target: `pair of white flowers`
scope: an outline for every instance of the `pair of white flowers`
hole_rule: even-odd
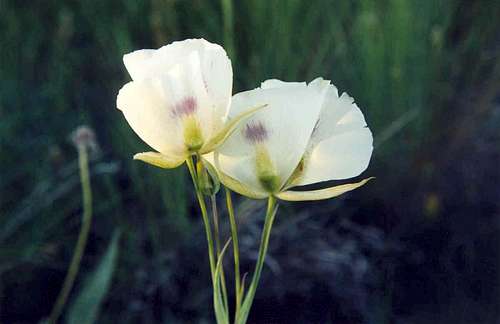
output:
[[[233,76],[231,62],[222,47],[202,39],[191,39],[172,43],[157,50],[139,50],[125,55],[123,59],[126,67],[133,80],[125,85],[118,94],[117,104],[135,133],[157,152],[138,153],[135,158],[163,168],[172,168],[180,165],[193,154],[197,154],[214,166],[223,184],[241,194],[258,199],[274,196],[280,199],[293,201],[327,199],[354,189],[366,183],[367,179],[356,183],[309,191],[294,191],[289,188],[331,180],[345,179],[357,176],[367,168],[372,152],[372,135],[360,110],[348,94],[339,95],[336,87],[327,80],[318,78],[307,84],[303,82],[284,82],[275,79],[264,81],[259,88],[232,95],[232,84]]]

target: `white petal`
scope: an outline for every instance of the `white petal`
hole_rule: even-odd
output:
[[[328,138],[335,134],[357,129],[366,126],[366,122],[362,113],[355,103],[353,98],[344,92],[339,98],[337,88],[330,84],[318,122],[312,137],[312,144],[317,143],[324,139]]]
[[[211,152],[202,156],[205,162],[211,164],[217,172],[220,181],[228,188],[242,195],[255,199],[262,199],[268,197],[270,194],[262,190],[254,173],[244,173],[245,170],[250,171],[252,170],[251,164],[246,167],[234,170],[233,174],[240,172],[242,172],[237,178],[248,179],[244,182],[241,182],[223,172],[221,166],[221,160],[226,169],[234,169],[236,164],[242,165],[250,162],[244,161],[245,157],[241,158],[240,157],[222,156],[216,152]]]
[[[287,82],[276,79],[269,79],[263,82],[262,81],[260,88],[263,89],[278,88],[282,87],[299,86],[304,86],[307,84],[304,82]]]
[[[200,151],[201,154],[205,154],[212,151],[223,143],[233,132],[237,130],[241,123],[247,120],[254,114],[258,111],[267,107],[267,105],[263,105],[255,107],[243,112],[227,121],[224,125],[224,127],[211,137],[210,141],[206,142],[203,147]]]
[[[126,84],[120,91],[117,98],[117,106],[123,113],[129,124],[142,140],[146,142],[149,146],[167,156],[176,157],[181,157],[183,154],[183,144],[182,133],[180,128],[171,117],[171,106],[170,102],[164,100],[163,91],[159,82],[146,81],[140,82],[134,81]]]
[[[173,61],[182,62],[194,51],[198,54],[200,65],[200,74],[204,85],[214,105],[214,112],[218,119],[222,119],[226,116],[229,106],[232,93],[232,86],[233,76],[231,62],[223,48],[219,45],[207,41],[203,39],[189,39],[184,41],[174,42],[169,45],[163,47],[158,50],[163,61]]]
[[[324,181],[350,178],[358,175],[367,168],[373,149],[373,140],[371,132],[367,127],[363,114],[355,103],[353,98],[344,92],[339,98],[337,88],[325,80],[317,79],[310,84],[315,83],[322,88],[327,85],[328,89],[319,118],[304,156],[304,169],[302,175],[289,185],[304,185]]]
[[[134,51],[123,56],[123,61],[126,68],[130,75],[133,80],[138,81],[146,79],[167,70],[169,66],[162,66],[158,59],[156,54],[158,50],[152,49],[143,49]]]
[[[203,51],[205,40],[197,39],[190,39],[182,41],[177,41],[157,49],[146,49],[134,51],[123,56],[123,60],[126,67],[133,80],[137,81],[160,76],[168,71],[171,67],[185,62],[190,53]]]
[[[124,113],[127,120],[136,133],[147,143],[156,150],[166,155],[185,155],[186,148],[184,144],[184,120],[188,117],[195,117],[204,139],[207,142],[214,133],[214,118],[213,105],[204,86],[200,70],[200,61],[197,52],[191,52],[184,63],[173,66],[168,72],[158,77],[132,82],[123,87],[117,99],[117,105]]]
[[[214,104],[208,94],[202,78],[200,59],[197,52],[191,52],[188,56],[183,64],[179,64],[172,67],[167,74],[163,75],[161,78],[165,101],[171,102],[174,113],[172,114],[181,117],[184,115],[189,115],[189,111],[183,110],[182,103],[186,100],[194,100],[194,110],[193,114],[196,116],[204,138],[206,142],[213,136],[220,126],[215,119]]]
[[[204,51],[199,52],[202,71],[202,77],[207,91],[211,99],[215,106],[214,113],[214,120],[219,122],[218,128],[219,126],[220,128],[228,112],[231,99],[232,91],[233,74],[232,69],[231,62],[226,53],[222,47],[205,41]]]
[[[261,186],[254,171],[255,165],[254,156],[232,156],[217,154],[214,155],[214,165],[221,175],[220,178],[221,182],[232,190],[255,199],[259,199],[267,197],[269,195]],[[232,181],[225,181],[227,180],[234,180]],[[225,177],[231,177],[228,179]]]
[[[373,139],[370,130],[366,127],[362,127],[355,130],[335,135],[315,145],[309,154],[305,157],[303,174],[293,185],[305,185],[323,181],[345,179],[357,176],[363,172],[367,167],[369,163],[373,148]]]
[[[150,78],[160,78],[165,74],[171,73],[170,70],[180,66],[193,64],[190,61],[195,52],[199,60],[199,73],[202,81],[202,85],[210,97],[212,105],[204,109],[210,109],[214,127],[221,128],[229,106],[232,90],[232,70],[231,63],[226,53],[222,47],[216,44],[211,43],[203,39],[189,39],[187,40],[174,42],[157,50],[148,49],[135,51],[131,53],[124,55],[123,59],[126,67],[133,80],[138,81]]]
[[[254,127],[262,127],[264,133],[259,145],[265,146],[276,169],[279,177],[281,186],[285,183],[299,162],[303,155],[320,111],[323,98],[318,92],[304,85],[300,86],[296,85],[292,87],[285,87],[257,89],[237,94],[233,98],[230,113],[230,118],[249,108],[264,104],[269,105],[255,114],[237,131],[233,133],[219,149],[220,156],[220,166],[225,173],[241,182],[257,186],[262,190],[256,176],[255,166],[256,142],[248,137],[248,129]],[[231,157],[230,162],[225,161],[226,157]]]

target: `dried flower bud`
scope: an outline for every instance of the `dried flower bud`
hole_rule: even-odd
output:
[[[78,149],[82,147],[88,149],[90,153],[97,153],[99,149],[96,139],[95,133],[92,128],[85,125],[82,125],[75,129],[71,135],[71,140]]]

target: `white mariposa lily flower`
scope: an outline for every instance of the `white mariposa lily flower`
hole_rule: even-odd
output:
[[[275,80],[268,80],[262,83],[260,88],[236,94],[232,100],[229,117],[241,114],[245,107],[265,104],[269,105],[265,110],[256,113],[244,123],[213,154],[205,156],[207,160],[215,165],[224,184],[236,192],[259,200],[273,195],[280,199],[292,201],[317,200],[331,198],[361,186],[371,179],[366,179],[356,183],[348,184],[313,191],[293,191],[288,188],[311,184],[324,181],[345,179],[357,176],[367,168],[372,152],[373,138],[362,113],[351,97],[345,93],[339,96],[337,88],[328,81],[318,78],[310,83],[286,82]]]
[[[117,99],[117,106],[123,113],[127,121],[140,138],[157,151],[136,154],[134,158],[164,168],[171,168],[182,164],[189,155],[196,153],[206,153],[211,151],[225,139],[235,128],[239,122],[252,113],[250,110],[226,123],[227,115],[231,99],[233,74],[230,60],[222,47],[202,39],[190,39],[174,42],[159,49],[143,49],[124,55],[123,61],[133,81],[125,84],[119,92]]]

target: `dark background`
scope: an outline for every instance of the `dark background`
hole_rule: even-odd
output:
[[[365,176],[377,176],[376,180],[338,199],[315,203],[282,203],[271,239],[269,254],[249,323],[410,323],[499,323],[500,143],[500,1],[437,0],[281,1],[258,0],[232,1],[135,0],[42,1],[0,0],[0,323],[35,323],[49,314],[70,261],[81,220],[81,202],[76,151],[68,137],[75,128],[85,123],[95,130],[100,153],[92,156],[91,168],[94,199],[94,219],[81,270],[69,301],[70,305],[85,287],[87,278],[98,265],[115,231],[120,230],[118,260],[107,270],[113,273],[111,285],[96,295],[104,296],[98,312],[98,323],[213,323],[213,316],[205,238],[187,172],[183,167],[169,172],[131,160],[132,155],[148,148],[138,139],[115,106],[117,91],[129,78],[122,63],[122,55],[135,49],[155,48],[179,39],[201,37],[224,45],[232,59],[235,78],[234,92],[253,88],[266,78],[309,81],[321,75],[355,98],[376,138],[374,155]],[[263,216],[263,203],[237,198],[237,214],[240,221],[243,270],[250,271],[255,261]]]

